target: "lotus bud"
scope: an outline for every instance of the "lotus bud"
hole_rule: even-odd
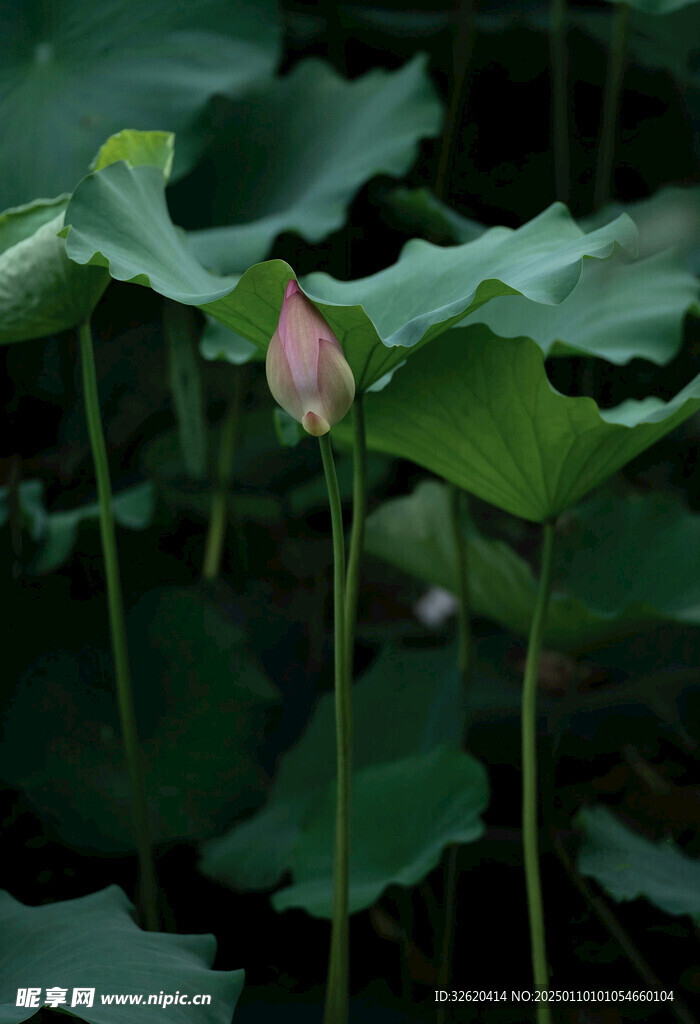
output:
[[[296,281],[292,279],[287,285],[277,327],[268,346],[266,365],[267,380],[274,399],[313,436],[321,436],[346,415],[354,399],[355,384],[352,372],[337,339],[322,315],[301,291]]]

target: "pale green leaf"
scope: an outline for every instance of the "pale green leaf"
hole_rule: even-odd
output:
[[[113,886],[81,898],[31,907],[18,902],[7,892],[0,893],[0,925],[6,954],[0,960],[0,1023],[17,1024],[37,1014],[36,1008],[17,1005],[17,988],[40,988],[42,1002],[51,986],[66,989],[66,1004],[57,1009],[92,1024],[119,1024],[127,1017],[132,1024],[229,1024],[243,986],[244,971],[212,971],[217,942],[213,935],[178,935],[142,931],[133,921],[131,904],[121,889]],[[162,993],[212,996],[209,1004],[148,1005],[148,997]],[[141,1005],[129,1005],[127,1014],[123,1005],[102,1004],[102,995],[143,995]],[[74,988],[94,988],[93,1006],[71,1006]]]

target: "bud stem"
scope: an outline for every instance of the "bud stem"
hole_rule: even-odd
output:
[[[79,328],[79,335],[85,408],[97,483],[101,536],[105,571],[109,619],[123,744],[131,792],[133,822],[139,862],[139,903],[145,926],[149,930],[158,930],[157,892],[147,800],[137,734],[115,531],[108,460],[100,412],[94,353],[90,323],[87,319]]]
[[[331,513],[334,557],[334,626],[335,648],[334,654],[337,761],[337,790],[334,862],[334,887],[331,941],[324,1015],[324,1024],[347,1024],[349,1011],[348,1002],[349,974],[349,923],[348,904],[349,882],[349,827],[352,760],[352,701],[345,646],[345,549],[341,502],[329,433],[319,437]]]
[[[358,393],[355,397],[352,410],[353,420],[353,497],[352,526],[347,568],[345,619],[345,648],[349,686],[353,679],[354,645],[360,574],[360,565],[364,544],[366,513],[367,468],[367,451],[362,396]]]

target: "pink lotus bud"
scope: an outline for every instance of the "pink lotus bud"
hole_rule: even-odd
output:
[[[347,413],[354,399],[355,384],[352,372],[339,343],[323,316],[301,291],[293,278],[287,285],[277,327],[269,344],[266,361],[266,370],[269,387],[275,400],[312,435],[319,436],[324,434]]]

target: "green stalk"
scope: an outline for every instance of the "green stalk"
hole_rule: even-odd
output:
[[[446,200],[450,190],[453,158],[461,120],[461,115],[467,98],[468,86],[467,72],[472,54],[474,35],[474,0],[456,0],[457,27],[453,47],[453,56],[452,79],[449,106],[441,140],[441,145],[436,176],[435,193],[439,199]]]
[[[202,573],[203,578],[209,582],[219,577],[228,516],[229,493],[232,476],[232,469],[238,433],[244,386],[241,378],[246,370],[241,367],[235,375],[235,388],[233,397],[226,411],[220,432],[217,456],[217,463]]]
[[[530,928],[533,975],[536,988],[543,990],[548,986],[548,973],[538,851],[538,817],[536,739],[537,712],[536,708],[538,673],[543,633],[552,581],[555,528],[553,523],[545,523],[542,562],[537,600],[530,630],[523,688],[521,722],[522,764],[523,848]],[[550,1024],[549,1004],[541,1001],[537,1006],[537,1024]]]
[[[353,405],[353,516],[347,568],[345,614],[345,649],[347,662],[348,688],[352,683],[353,675],[354,643],[359,589],[361,556],[363,551],[366,516],[367,454],[364,414],[361,395],[356,395]]]
[[[469,594],[466,545],[462,519],[464,492],[454,484],[450,484],[450,518],[456,557],[457,595],[458,666],[463,686],[467,691],[470,681],[471,653],[470,602]],[[458,845],[454,844],[449,849],[444,870],[444,922],[437,987],[441,989],[449,989],[454,953],[454,943],[458,873],[457,869]],[[447,1012],[447,1003],[438,1004],[437,1024],[444,1024]]]
[[[137,733],[124,615],[112,504],[111,486],[106,448],[100,413],[98,388],[90,323],[89,319],[80,325],[79,330],[85,409],[97,482],[100,517],[100,528],[105,570],[111,640],[115,669],[118,704],[125,757],[131,792],[132,810],[139,865],[139,885],[140,903],[146,929],[158,930],[157,891],[147,799]]]
[[[550,13],[550,54],[552,74],[552,93],[553,145],[555,161],[555,189],[556,199],[564,203],[569,202],[569,147],[568,124],[567,88],[566,13],[566,0],[551,0]]]
[[[462,509],[465,495],[456,485],[450,484],[451,524],[456,555],[457,588],[458,664],[463,685],[466,689],[469,684],[471,652],[470,601],[468,582],[467,557],[465,538],[462,522]]]
[[[613,15],[612,34],[604,94],[601,134],[595,183],[594,208],[599,209],[610,198],[616,134],[618,124],[621,95],[627,49],[628,7],[626,3],[621,2],[616,5]]]
[[[348,902],[349,882],[349,829],[352,758],[352,711],[350,686],[345,648],[345,552],[341,502],[330,439],[327,433],[319,438],[331,512],[334,560],[334,634],[335,702],[337,757],[337,791],[334,866],[334,887],[331,941],[324,1015],[324,1024],[347,1024],[349,1013],[349,926]]]

